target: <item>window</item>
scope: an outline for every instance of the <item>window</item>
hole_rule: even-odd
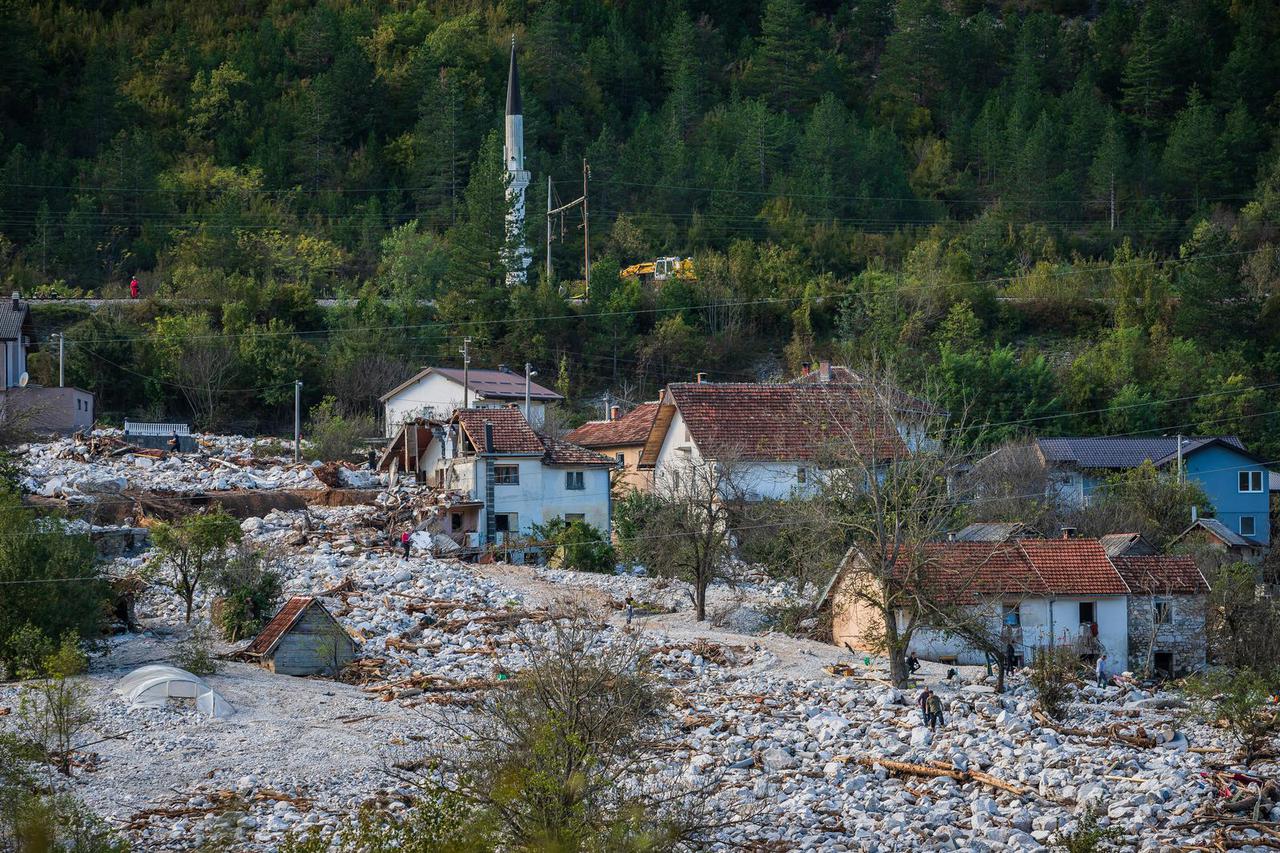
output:
[[[1170,678],[1174,676],[1174,656],[1172,652],[1164,651],[1155,651],[1153,655],[1153,667],[1157,674]]]
[[[1172,601],[1165,599],[1158,599],[1153,602],[1153,623],[1159,625],[1165,625],[1172,623]]]
[[[1002,621],[1004,625],[1011,627],[1016,627],[1020,626],[1020,604],[1004,604],[1002,607]]]
[[[1242,536],[1251,536],[1255,535],[1255,516],[1241,516],[1239,523],[1239,531]]]
[[[565,488],[568,490],[585,490],[584,476],[584,472],[580,471],[567,471],[566,476]]]
[[[807,481],[807,469],[803,467],[796,468],[796,482],[799,484],[805,484]]]
[[[625,452],[617,452],[615,455],[616,464],[616,468],[620,470],[624,469],[626,464],[625,459]]]
[[[1263,491],[1263,472],[1255,470],[1243,470],[1239,472],[1239,491],[1243,493],[1258,493]]]
[[[494,465],[494,481],[495,485],[519,485],[519,465]]]
[[[571,523],[576,521],[585,522],[586,518],[585,513],[566,513],[564,516],[565,521]]]
[[[514,513],[501,513],[495,515],[495,531],[501,533],[508,533],[518,531],[518,514]]]
[[[1095,622],[1095,602],[1079,602],[1079,624],[1083,625],[1090,624]]]
[[[451,530],[455,532],[460,530],[462,526],[462,513],[455,512],[451,514]]]

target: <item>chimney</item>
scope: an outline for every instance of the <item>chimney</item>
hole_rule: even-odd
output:
[[[807,376],[810,372],[811,366],[811,362],[806,361],[801,364],[801,376]]]
[[[1067,540],[1074,538],[1077,530],[1075,527],[1069,527],[1065,526],[1061,528],[1062,539]]]
[[[957,541],[957,535],[955,531],[948,531],[947,536],[947,542],[952,543]]]
[[[17,311],[20,310],[20,295],[19,291],[13,291],[11,296],[12,302],[11,306],[13,311]]]
[[[493,426],[490,421],[486,420],[484,424],[484,436],[485,452],[490,454],[494,452]]]
[[[497,368],[499,372],[506,374],[511,373],[509,366],[506,364],[499,364]]]
[[[706,379],[707,375],[705,372],[697,372],[695,379],[698,384],[706,383]]]
[[[823,360],[819,362],[819,380],[824,383],[830,382],[831,378],[831,363],[827,360]]]
[[[610,412],[609,421],[617,421],[620,417],[620,406],[616,405],[612,405],[610,408]]]

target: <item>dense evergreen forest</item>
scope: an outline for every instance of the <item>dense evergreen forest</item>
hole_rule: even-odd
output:
[[[935,383],[950,406],[972,401],[987,443],[1025,432],[1235,432],[1264,454],[1280,458],[1280,7],[1269,0],[821,0],[652,0],[644,3],[561,0],[347,2],[299,0],[0,1],[0,269],[10,288],[30,294],[122,295],[135,273],[147,298],[122,310],[41,309],[40,334],[66,330],[69,380],[98,393],[102,412],[194,414],[203,425],[267,429],[292,415],[293,379],[303,379],[310,404],[332,395],[339,410],[372,409],[378,394],[421,364],[457,361],[462,338],[470,335],[476,364],[531,362],[580,408],[606,390],[625,401],[652,397],[661,384],[705,370],[717,381],[779,376],[814,358],[892,360],[909,381]],[[533,273],[527,286],[505,285],[501,124],[511,35],[517,36],[523,86]],[[576,212],[555,221],[554,280],[542,272],[548,175],[561,202],[580,194],[583,157],[590,163],[591,294],[581,300],[583,230]],[[697,278],[652,285],[618,278],[619,268],[667,254],[694,257]],[[57,371],[48,349],[33,361],[37,380]],[[317,307],[316,297],[345,297],[336,307]]]

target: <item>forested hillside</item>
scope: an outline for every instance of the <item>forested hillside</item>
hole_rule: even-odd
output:
[[[477,364],[532,362],[579,405],[606,388],[627,401],[651,397],[662,382],[705,370],[716,380],[760,378],[820,357],[892,360],[911,381],[936,380],[951,407],[972,400],[992,442],[1022,432],[1235,432],[1265,455],[1280,456],[1280,251],[1280,7],[1268,0],[1032,1],[882,0],[385,2],[25,2],[4,0],[0,23],[0,268],[11,290],[122,296],[135,273],[151,301],[94,313],[42,311],[40,334],[67,328],[68,380],[97,392],[104,413],[194,412],[207,425],[265,428],[292,414],[293,379],[303,378],[310,403],[330,394],[347,411],[371,407],[379,394],[420,364],[455,360],[463,336],[471,336]],[[501,126],[510,36],[516,34],[523,86],[533,274],[527,287],[504,285]],[[555,282],[543,278],[547,176],[563,202],[580,194],[583,157],[590,163],[592,293],[579,302],[583,230],[575,213],[556,223]],[[618,279],[618,268],[663,255],[693,256],[698,279],[651,286]],[[356,304],[317,308],[317,296],[358,297]],[[46,353],[35,361],[40,379],[56,369]]]

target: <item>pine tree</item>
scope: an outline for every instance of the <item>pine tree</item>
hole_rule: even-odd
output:
[[[1143,15],[1132,44],[1129,58],[1125,65],[1122,77],[1122,104],[1137,124],[1150,129],[1157,128],[1166,114],[1173,91],[1169,78],[1168,63],[1162,38],[1163,24],[1159,17],[1159,3],[1150,3]]]
[[[439,213],[449,222],[456,222],[460,207],[462,191],[466,184],[468,156],[463,137],[462,96],[450,70],[442,68],[425,92],[418,108],[418,121],[414,131],[414,155],[412,177],[419,204]]]
[[[1125,142],[1116,115],[1108,115],[1107,123],[1089,170],[1089,191],[1096,203],[1101,204],[1107,211],[1109,227],[1114,231],[1119,221],[1119,209],[1120,181],[1125,168],[1126,158]]]
[[[1179,113],[1172,127],[1162,160],[1162,169],[1166,183],[1176,193],[1191,195],[1194,208],[1198,208],[1203,194],[1215,185],[1221,174],[1223,163],[1223,154],[1214,109],[1203,97],[1197,88],[1193,88],[1184,109]]]
[[[772,108],[797,115],[810,101],[813,93],[812,67],[817,57],[817,44],[805,9],[799,0],[767,0],[763,16],[759,46],[751,59],[751,78],[755,91],[761,92]]]

